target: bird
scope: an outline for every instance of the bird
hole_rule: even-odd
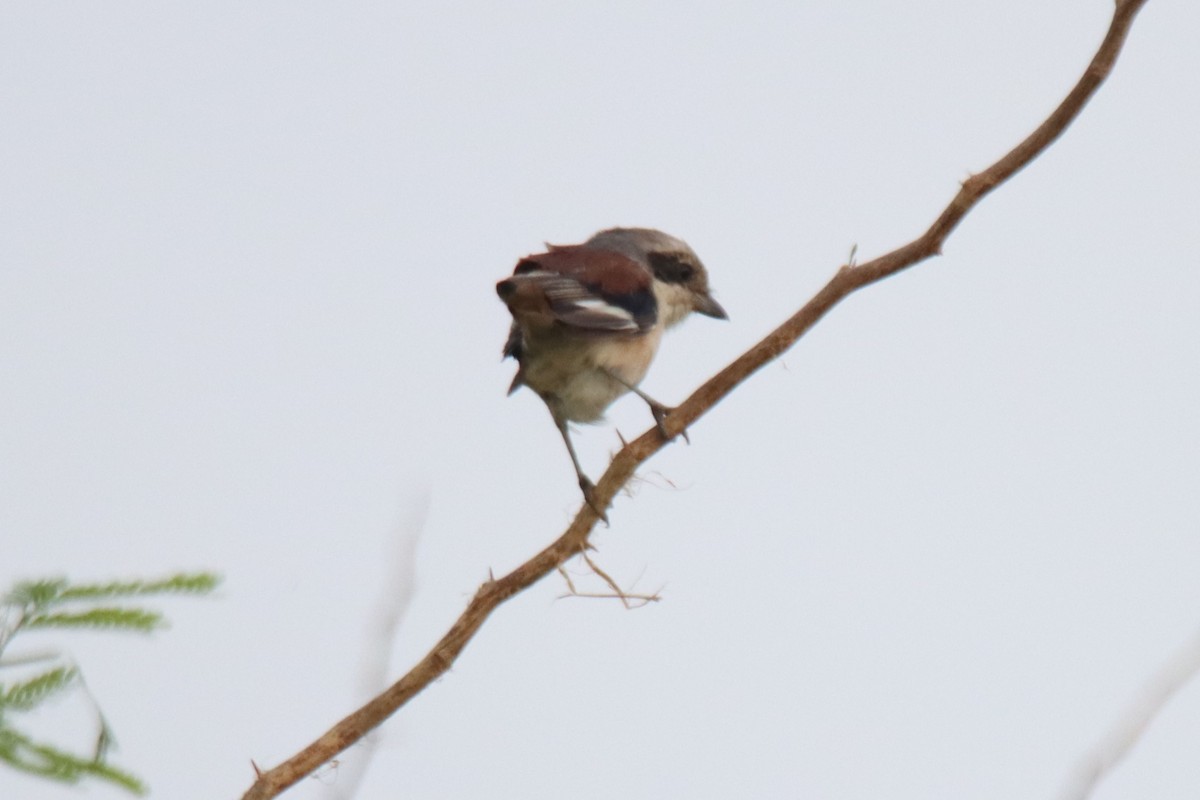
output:
[[[682,240],[654,228],[618,227],[600,231],[579,245],[547,245],[547,251],[520,258],[511,276],[498,282],[495,289],[513,317],[503,356],[515,359],[519,365],[508,391],[509,395],[526,385],[544,401],[566,446],[585,500],[601,519],[607,519],[594,497],[594,484],[582,470],[567,424],[599,422],[612,403],[630,391],[647,403],[661,435],[667,438],[664,422],[671,410],[638,388],[654,358],[665,330],[680,323],[693,312],[717,319],[729,319],[725,309],[713,298],[706,269],[694,251]]]

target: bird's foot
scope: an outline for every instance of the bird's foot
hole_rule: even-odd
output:
[[[664,439],[668,441],[673,438],[667,431],[665,425],[666,419],[676,408],[666,406],[654,401],[647,401],[659,432]],[[685,442],[690,445],[690,440],[686,428],[680,431],[678,435],[681,435]]]
[[[594,484],[585,476],[581,474],[579,477],[579,485],[586,503],[607,526],[609,523],[604,509],[598,501],[596,497]]]

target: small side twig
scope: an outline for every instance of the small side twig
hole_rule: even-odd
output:
[[[557,569],[569,588],[567,593],[559,596],[559,600],[570,597],[600,599],[619,599],[626,609],[642,608],[652,602],[658,602],[662,599],[658,592],[648,594],[644,593],[635,593],[622,589],[610,575],[606,572],[587,554],[586,550],[581,550],[579,556],[597,576],[601,578],[611,589],[611,593],[583,592],[578,589],[564,565],[559,565]]]

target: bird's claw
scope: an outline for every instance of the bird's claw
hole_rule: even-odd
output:
[[[586,477],[580,474],[579,481],[579,485],[586,503],[601,520],[607,525],[609,524],[605,510],[598,502],[595,493],[595,485]]]
[[[665,425],[666,418],[676,409],[656,403],[649,403],[650,409],[658,430],[663,439],[669,441],[672,437],[667,431]],[[686,427],[679,432],[686,443],[690,445],[690,441]]]

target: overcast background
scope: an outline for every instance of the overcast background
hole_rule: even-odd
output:
[[[571,467],[546,410],[530,391],[504,397],[514,366],[498,360],[508,321],[493,288],[522,255],[617,224],[658,226],[689,241],[706,262],[729,323],[697,318],[669,336],[643,388],[674,403],[783,319],[822,285],[855,246],[866,260],[922,233],[969,173],[986,167],[1040,122],[1082,73],[1110,20],[1108,0],[919,0],[915,2],[673,3],[4,3],[0,12],[0,585],[47,575],[94,581],[205,567],[226,576],[217,597],[163,602],[173,627],[159,636],[28,635],[11,648],[67,646],[119,737],[114,760],[145,778],[158,798],[236,798],[252,781],[251,761],[274,766],[355,707],[373,610],[398,570],[414,591],[388,670],[398,677],[444,632],[488,573],[511,569],[557,536],[580,502]],[[650,463],[595,537],[598,563],[626,586],[661,591],[663,602],[632,613],[609,601],[567,599],[556,575],[500,608],[448,674],[391,720],[358,798],[1048,798],[1155,669],[1200,627],[1200,5],[1153,0],[1139,17],[1113,77],[1059,143],[969,215],[939,258],[850,298],[779,362],[767,367]],[[1200,790],[1200,684],[1180,695],[1096,797],[1194,798]],[[634,397],[576,436],[586,470],[598,477],[619,440],[651,424]],[[104,785],[76,791],[0,770],[4,800],[126,796]],[[88,741],[79,698],[58,703],[40,723],[63,743]],[[339,786],[358,749],[286,796],[317,799]]]

